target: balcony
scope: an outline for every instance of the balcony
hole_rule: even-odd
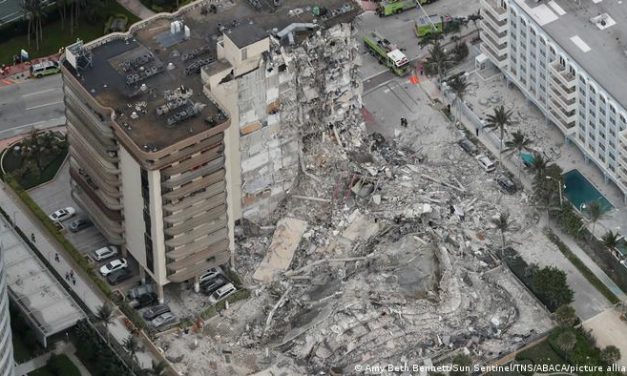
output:
[[[508,35],[507,31],[499,31],[495,29],[488,23],[484,21],[480,21],[480,31],[489,35],[494,43],[495,44],[502,44],[508,42]],[[483,40],[483,35],[482,38]]]
[[[481,30],[480,35],[481,41],[488,44],[491,48],[499,54],[503,54],[507,53],[507,37],[505,36],[498,39],[495,39],[493,35],[488,32],[485,32],[485,30]]]
[[[481,5],[482,13],[490,13],[496,20],[501,21],[506,20],[507,16],[507,9],[500,6],[500,1],[496,0],[481,0]]]
[[[567,89],[574,89],[576,83],[576,79],[575,75],[570,72],[570,71],[560,64],[558,60],[553,61],[555,62],[550,63],[550,72],[553,77],[556,77],[559,82]]]
[[[575,111],[577,103],[575,99],[567,100],[564,95],[560,91],[555,88],[556,85],[550,85],[551,89],[551,98],[555,100],[565,112]]]
[[[508,61],[507,54],[498,54],[486,43],[481,43],[480,48],[481,52],[485,54],[492,62],[494,64],[501,69],[502,69],[508,65]]]
[[[484,16],[482,21],[485,22],[490,25],[493,30],[497,33],[501,33],[505,32],[509,29],[509,25],[507,21],[508,20],[498,20],[489,12],[483,12],[483,16]]]
[[[569,135],[574,133],[575,129],[575,115],[570,116],[563,114],[561,110],[551,101],[549,101],[549,112],[551,116],[552,121],[558,125],[562,130],[565,134]]]

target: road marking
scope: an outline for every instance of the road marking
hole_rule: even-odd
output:
[[[38,95],[49,92],[59,90],[61,89],[53,88],[49,88],[51,89],[48,89],[40,91],[27,94],[22,95],[23,99],[24,98],[32,96]]]
[[[63,101],[55,101],[57,102],[53,102],[44,104],[31,107],[25,108],[26,111],[40,108],[49,106],[63,103]]]

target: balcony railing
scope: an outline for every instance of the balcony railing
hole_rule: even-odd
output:
[[[575,77],[570,71],[560,64],[558,59],[550,64],[550,68],[553,75],[557,77],[566,88],[570,88],[574,87],[576,82]]]
[[[500,2],[497,0],[481,0],[481,4],[482,10],[489,12],[498,20],[503,20],[507,18],[507,9],[500,6]]]
[[[481,51],[487,55],[494,64],[500,68],[506,67],[507,63],[507,54],[500,55],[496,53],[490,48],[489,44],[483,43],[482,43],[480,47]]]
[[[551,85],[551,98],[556,100],[560,106],[565,112],[574,111],[576,108],[576,101],[574,98],[570,100],[566,100],[565,96],[560,91],[555,88],[556,85]]]
[[[499,54],[503,54],[507,52],[507,39],[506,37],[496,40],[489,32],[485,32],[485,30],[480,31],[480,35],[482,42],[489,44],[491,48]]]

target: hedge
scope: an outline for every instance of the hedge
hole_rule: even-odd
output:
[[[546,229],[546,234],[550,241],[556,245],[560,251],[581,273],[599,292],[613,304],[619,303],[620,299],[602,282],[596,276],[568,247],[561,240],[558,236],[549,229]]]
[[[238,301],[246,299],[250,297],[250,291],[246,289],[241,289],[236,292],[225,299],[218,302],[201,313],[201,316],[205,321],[214,316],[225,308],[227,300],[230,305]]]

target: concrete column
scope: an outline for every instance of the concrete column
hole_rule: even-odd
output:
[[[157,290],[158,300],[160,304],[163,304],[164,302],[164,292],[163,285],[159,285],[158,283],[157,288]]]
[[[604,180],[605,184],[608,184],[608,180],[609,180],[608,176],[604,171],[603,176],[604,174]]]
[[[140,265],[139,266],[139,273],[142,285],[146,283],[146,273],[144,268]]]
[[[569,137],[565,135],[564,137],[565,145],[569,145],[570,143],[570,139]],[[548,123],[548,118],[547,121]]]

